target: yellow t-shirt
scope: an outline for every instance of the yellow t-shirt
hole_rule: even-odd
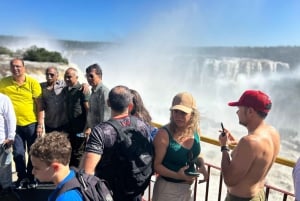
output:
[[[37,117],[36,104],[34,99],[36,98],[40,98],[42,92],[41,87],[38,81],[31,77],[27,75],[25,77],[25,81],[22,85],[18,85],[17,82],[14,81],[12,76],[9,76],[4,78],[0,80],[0,92],[7,95],[11,100],[14,107],[15,113],[16,113],[17,123],[18,126],[24,126],[37,122]]]

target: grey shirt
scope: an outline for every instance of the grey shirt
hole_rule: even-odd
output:
[[[98,124],[102,122],[107,121],[111,116],[111,110],[107,103],[108,98],[109,90],[106,86],[101,83],[97,86],[95,90],[92,89],[92,93],[89,100],[89,108],[87,120],[87,124],[89,128],[93,128],[94,127]]]

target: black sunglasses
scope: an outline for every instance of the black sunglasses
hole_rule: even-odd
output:
[[[94,77],[94,75],[92,74],[86,74],[86,77],[89,78],[93,79]]]

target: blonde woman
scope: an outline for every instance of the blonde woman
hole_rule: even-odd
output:
[[[152,201],[164,201],[168,200],[177,201],[190,201],[193,197],[193,184],[200,173],[204,176],[202,181],[207,181],[207,172],[204,163],[204,161],[200,154],[201,152],[200,139],[199,114],[194,97],[189,92],[183,92],[176,95],[173,99],[171,109],[170,122],[166,125],[159,129],[158,133],[154,139],[155,155],[154,167],[156,172],[159,175],[154,186],[153,197]],[[189,164],[195,164],[195,170],[190,170]]]

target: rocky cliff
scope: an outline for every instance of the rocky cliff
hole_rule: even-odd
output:
[[[82,71],[78,69],[77,65],[73,64],[66,65],[66,64],[59,63],[43,62],[36,62],[28,61],[24,60],[25,65],[27,74],[28,74],[35,78],[40,82],[46,81],[45,80],[45,70],[47,67],[54,66],[58,68],[60,78],[63,79],[63,76],[65,71],[68,67],[72,67],[76,68],[79,72],[80,76],[80,81],[84,79]],[[0,78],[5,77],[9,75],[11,75],[10,68],[10,60],[14,58],[7,55],[0,55]]]

